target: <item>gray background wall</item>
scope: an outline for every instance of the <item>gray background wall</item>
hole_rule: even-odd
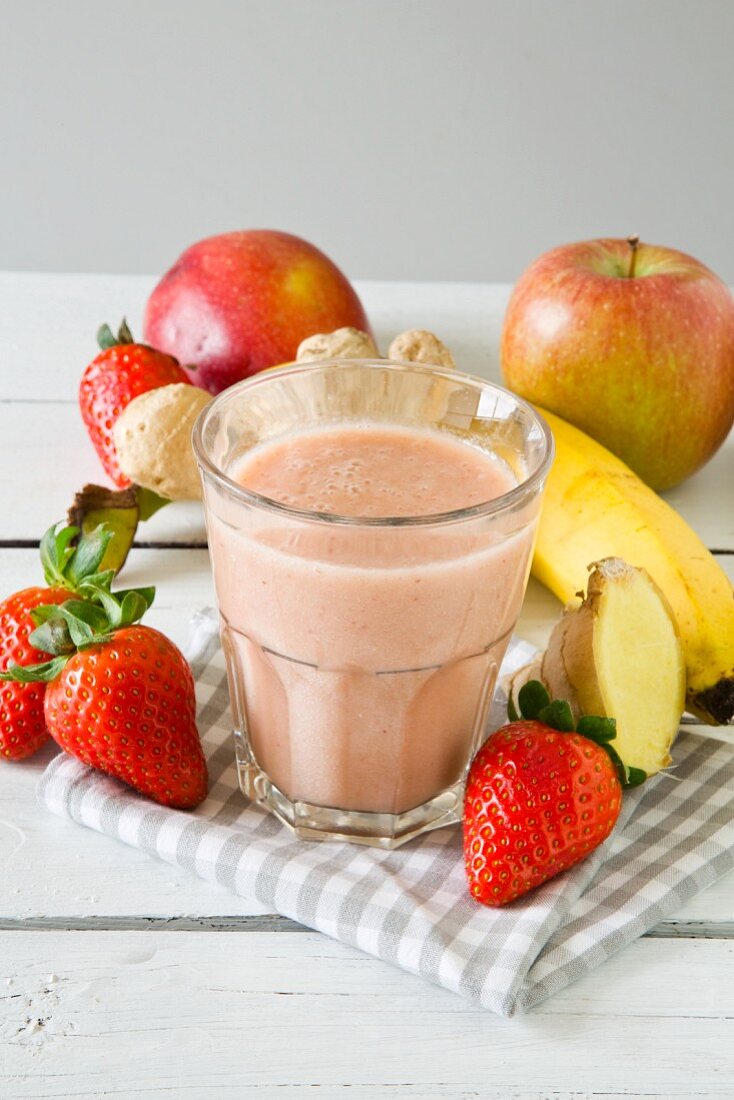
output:
[[[645,239],[689,250],[734,283],[734,4],[725,0],[136,0],[0,0],[0,267],[45,270],[153,272],[166,268],[189,242],[216,232],[256,225],[289,229],[320,244],[353,277],[509,281],[540,251],[569,239],[640,232]]]

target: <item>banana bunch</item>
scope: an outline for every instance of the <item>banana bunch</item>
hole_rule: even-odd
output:
[[[540,409],[553,431],[557,448],[555,463],[548,478],[533,565],[533,575],[566,603],[586,587],[589,564],[607,557],[620,557],[632,565],[645,568],[666,596],[674,612],[684,652],[686,667],[686,708],[709,724],[727,723],[734,713],[734,593],[728,578],[695,533],[678,514],[607,449],[555,415]]]

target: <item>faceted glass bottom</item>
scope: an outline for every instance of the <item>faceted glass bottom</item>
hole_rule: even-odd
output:
[[[234,729],[239,786],[249,800],[265,807],[300,838],[308,840],[344,841],[391,850],[426,832],[460,822],[463,815],[463,781],[458,782],[429,801],[400,814],[362,812],[321,806],[291,799],[276,787],[258,765],[241,730]]]

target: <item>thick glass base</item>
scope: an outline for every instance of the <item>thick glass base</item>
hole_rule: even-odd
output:
[[[238,776],[240,788],[248,799],[265,807],[299,837],[306,840],[344,841],[391,850],[426,832],[462,821],[464,782],[458,783],[421,805],[399,814],[350,811],[316,805],[302,801],[293,801],[275,786],[254,760],[242,731],[235,730],[235,740]]]

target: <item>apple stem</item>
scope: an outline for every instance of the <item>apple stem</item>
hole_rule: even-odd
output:
[[[627,242],[631,251],[630,260],[627,277],[632,279],[635,275],[635,271],[638,247],[639,247],[640,239],[639,235],[635,234],[627,237]]]

